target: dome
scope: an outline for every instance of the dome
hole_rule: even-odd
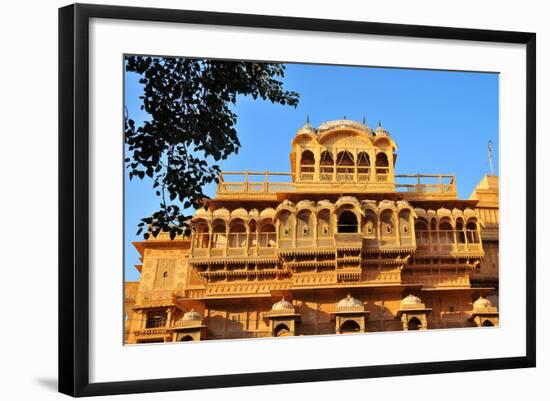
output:
[[[474,302],[474,308],[491,308],[492,306],[492,305],[491,301],[481,296]]]
[[[248,211],[243,208],[238,208],[234,210],[233,210],[230,215],[232,219],[236,219],[239,218],[246,221],[247,220],[249,215]]]
[[[310,208],[311,209],[315,209],[315,202],[308,200],[300,200],[296,205],[296,209],[306,209]]]
[[[229,220],[230,216],[230,214],[229,210],[223,207],[222,208],[216,209],[213,213],[213,217],[214,219],[218,218],[226,220]]]
[[[310,125],[309,120],[305,125],[298,130],[296,135],[305,133],[314,134],[315,134],[315,129]]]
[[[190,311],[186,312],[183,316],[182,320],[185,321],[201,321],[202,319],[202,317],[199,312],[195,311],[192,308]]]
[[[195,215],[193,218],[194,219],[201,219],[199,218],[209,219],[213,216],[212,215],[211,211],[207,210],[207,209],[203,207],[196,210]]]
[[[372,134],[372,130],[364,124],[353,120],[341,119],[343,120],[338,120],[328,121],[321,124],[318,128],[318,132],[326,131],[339,128],[351,128],[362,131],[370,135]]]
[[[408,296],[404,298],[401,302],[401,308],[407,308],[419,306],[422,306],[422,302],[420,298],[412,294],[409,294]]]
[[[338,309],[361,308],[365,307],[364,306],[363,303],[359,300],[355,298],[353,298],[349,293],[345,298],[339,301],[336,306],[337,310]]]
[[[389,136],[389,132],[384,128],[382,127],[380,121],[378,125],[378,126],[375,131],[375,135],[378,136]]]
[[[290,311],[288,310],[294,311],[294,307],[291,302],[287,301],[283,296],[283,298],[272,306],[272,311]]]
[[[275,213],[275,209],[271,208],[266,208],[261,211],[259,216],[261,220],[266,219],[271,219],[274,217]]]

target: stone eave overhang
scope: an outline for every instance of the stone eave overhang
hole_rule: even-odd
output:
[[[160,249],[177,246],[181,246],[181,249],[190,249],[190,245],[191,243],[189,238],[177,238],[173,240],[167,239],[153,239],[149,240],[139,241],[132,242],[132,244],[140,254],[143,258],[145,249]]]

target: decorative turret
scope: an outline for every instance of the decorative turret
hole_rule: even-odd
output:
[[[485,327],[498,326],[499,322],[499,314],[497,308],[493,306],[492,302],[488,299],[481,296],[473,303],[473,309],[472,313],[469,318],[469,320],[474,322],[477,326],[481,327]]]
[[[427,315],[431,312],[431,308],[427,308],[420,298],[412,294],[410,294],[403,298],[400,304],[400,308],[396,314],[396,318],[400,319],[403,326],[403,330],[425,330],[428,328]]]

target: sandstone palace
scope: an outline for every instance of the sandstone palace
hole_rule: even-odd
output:
[[[297,132],[291,143],[290,173],[258,172],[225,172],[221,174],[215,198],[205,201],[205,208],[197,210],[191,222],[192,236],[171,240],[164,235],[134,243],[141,256],[140,281],[125,283],[125,338],[127,343],[168,342],[415,330],[494,326],[499,325],[498,304],[498,176],[485,175],[468,199],[458,199],[455,176],[449,175],[395,174],[397,144],[381,125],[374,131],[363,123],[347,120],[325,122],[315,129],[308,123]]]

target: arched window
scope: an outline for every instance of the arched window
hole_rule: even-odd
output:
[[[359,325],[356,321],[352,320],[346,320],[341,326],[339,331],[343,334],[351,333],[355,333],[360,331],[360,327]]]
[[[358,233],[358,223],[357,216],[352,211],[346,210],[341,212],[338,218],[338,233]]]
[[[480,239],[478,229],[478,225],[476,221],[472,219],[470,219],[467,223],[466,227],[468,242],[473,244],[477,244],[480,243]]]
[[[263,248],[271,247],[275,247],[276,245],[276,232],[275,227],[271,224],[265,224],[261,227],[260,232],[260,247],[265,247]]]
[[[413,317],[409,320],[408,325],[408,330],[419,330],[422,324],[421,323],[419,319],[415,317]]]
[[[219,221],[213,223],[213,232],[212,247],[215,248],[224,248],[227,242],[226,226],[224,222],[220,221]]]
[[[342,151],[338,153],[336,163],[337,174],[336,178],[338,182],[345,181],[353,181],[354,173],[355,168],[353,155],[348,151]]]
[[[368,239],[375,239],[377,235],[377,217],[375,213],[371,210],[368,210],[365,212],[365,216],[363,220],[363,228],[364,226],[363,232],[364,236]]]
[[[410,224],[410,211],[408,210],[401,210],[399,213],[399,223],[401,236],[409,236],[411,235]]]
[[[439,239],[440,243],[446,244],[450,244],[454,242],[454,239],[453,228],[448,218],[445,218],[439,222]]]
[[[365,182],[369,181],[370,169],[370,160],[368,154],[365,152],[360,152],[357,157],[357,163],[358,181],[361,182]]]
[[[301,155],[300,176],[301,180],[313,180],[314,173],[315,167],[315,158],[313,152],[309,150],[305,150]]]
[[[334,173],[334,160],[331,153],[328,151],[323,151],[320,156],[320,177],[321,181],[332,181]]]
[[[277,220],[278,218],[279,243],[279,247],[288,247],[292,246],[293,242],[294,231],[293,224],[293,217],[290,211],[286,210],[282,210],[278,215]]]
[[[330,225],[330,212],[328,209],[324,209],[319,212],[317,216],[318,226],[318,238],[329,237],[332,235],[332,231]]]
[[[229,248],[240,248],[246,246],[246,228],[244,223],[241,219],[231,223],[230,227],[229,236]]]
[[[209,239],[209,228],[207,222],[203,220],[198,220],[193,224],[194,228],[194,248],[207,248]]]
[[[308,210],[303,210],[297,213],[297,237],[311,237],[312,235],[313,221],[312,216],[312,212]]]
[[[377,181],[387,181],[389,177],[389,165],[388,158],[386,154],[382,152],[381,152],[376,155],[376,175]]]
[[[424,245],[426,245],[430,243],[429,233],[428,229],[428,225],[427,221],[422,218],[418,218],[415,223],[415,232],[416,240],[417,244]]]

